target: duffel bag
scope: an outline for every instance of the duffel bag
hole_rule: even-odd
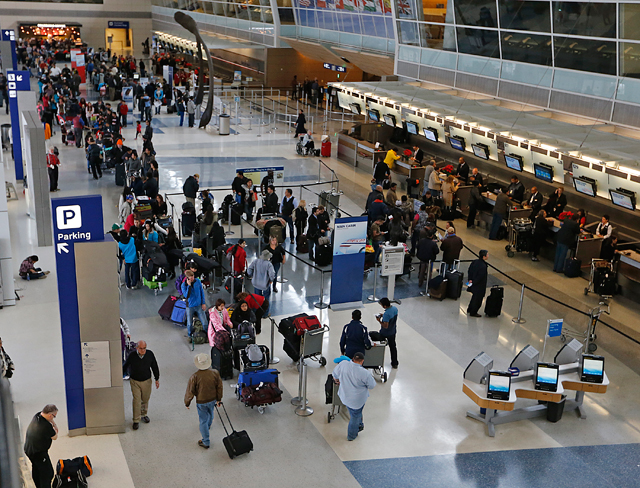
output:
[[[312,315],[313,316],[301,317],[294,319],[294,327],[295,325],[297,335],[301,336],[307,331],[317,330],[317,329],[321,328],[320,322],[316,316]]]
[[[275,383],[262,383],[258,385],[246,386],[242,387],[240,399],[246,406],[257,406],[268,405],[282,401],[282,392]]]

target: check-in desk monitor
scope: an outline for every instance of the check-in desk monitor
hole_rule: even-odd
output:
[[[588,354],[584,354],[582,357],[582,362],[581,381],[593,383],[602,383],[604,376],[604,357]]]
[[[499,371],[490,371],[489,373],[487,385],[487,398],[492,399],[505,401],[509,400],[511,379],[511,375],[509,372]]]
[[[536,390],[555,392],[557,391],[559,372],[559,365],[554,363],[547,363],[539,362],[537,365],[534,381]]]

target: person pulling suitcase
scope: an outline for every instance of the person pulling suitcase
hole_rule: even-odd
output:
[[[215,369],[211,369],[211,358],[206,354],[202,353],[195,356],[194,361],[198,370],[192,374],[188,382],[184,400],[187,410],[195,396],[199,420],[199,426],[202,437],[197,444],[204,449],[209,449],[210,445],[210,438],[209,434],[214,415],[214,410],[215,406],[221,406],[223,394],[223,384],[219,372]]]
[[[482,317],[478,313],[486,292],[488,273],[488,266],[486,262],[488,259],[488,250],[481,250],[479,253],[479,258],[472,262],[468,270],[469,286],[467,290],[473,294],[467,309],[467,315],[471,317]]]

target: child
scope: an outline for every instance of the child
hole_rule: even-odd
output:
[[[137,141],[138,135],[141,135],[141,122],[139,121],[137,121],[136,126],[136,134],[135,138]]]

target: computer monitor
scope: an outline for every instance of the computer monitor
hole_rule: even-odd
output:
[[[535,373],[534,381],[536,390],[556,392],[558,383],[559,371],[559,365],[554,363],[548,363],[538,362]]]
[[[584,194],[588,196],[595,197],[597,193],[597,188],[596,181],[589,178],[584,177],[580,177],[576,178],[574,176],[573,181],[575,190],[580,193]]]
[[[510,392],[511,375],[509,372],[499,371],[490,371],[489,374],[487,384],[487,398],[497,400],[501,400],[505,401],[509,400]]]
[[[593,383],[602,383],[604,376],[604,357],[590,354],[582,354],[582,362],[581,381]]]
[[[383,115],[384,121],[388,126],[395,127],[396,127],[396,120],[394,115],[388,114]]]
[[[424,127],[423,130],[424,136],[430,141],[434,142],[438,142],[438,132],[435,128]]]
[[[372,109],[368,109],[368,111],[367,111],[369,119],[374,122],[379,122],[380,120],[380,115],[378,110]]]
[[[505,158],[506,166],[511,169],[516,171],[523,172],[523,160],[521,156],[514,154],[505,155]]]
[[[361,108],[359,104],[355,103],[350,103],[349,108],[350,106],[350,109],[353,114],[360,115],[361,113]]]
[[[487,145],[479,143],[475,143],[477,144],[472,144],[472,148],[474,155],[485,160],[489,160],[489,148]]]
[[[563,345],[556,355],[553,362],[560,365],[576,363],[580,361],[582,356],[583,344],[575,338],[569,342]]]
[[[449,138],[449,142],[452,148],[456,149],[460,151],[465,151],[466,146],[464,138],[456,136],[450,136]]]
[[[346,110],[350,110],[349,98],[347,94],[342,92],[343,91],[338,91],[338,103],[341,108]]]
[[[636,199],[635,192],[628,191],[621,188],[616,189],[618,190],[613,190],[609,189],[611,200],[614,205],[619,206],[625,208],[629,210],[635,211],[636,207]]]
[[[554,173],[553,167],[542,163],[534,163],[534,171],[535,177],[544,181],[551,183],[553,183]]]
[[[517,354],[513,360],[510,365],[511,368],[517,368],[521,371],[526,371],[535,369],[537,363],[540,355],[539,351],[530,345],[527,345]]]
[[[418,124],[410,121],[405,122],[407,126],[407,130],[410,134],[417,135],[419,129]]]
[[[134,73],[133,75],[133,79],[135,80],[139,80],[140,78],[140,74],[138,73]]]

